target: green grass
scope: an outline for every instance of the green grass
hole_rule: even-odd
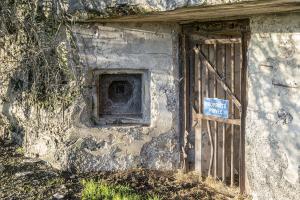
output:
[[[144,200],[142,199],[149,200],[160,200],[159,196],[153,195],[148,195],[147,198],[144,198],[140,195],[136,193],[133,189],[128,186],[120,185],[110,185],[104,182],[96,182],[92,180],[83,180],[82,183],[83,187],[82,196],[82,200]]]
[[[22,147],[18,147],[16,150],[17,153],[20,154],[24,154],[25,152],[24,148]]]

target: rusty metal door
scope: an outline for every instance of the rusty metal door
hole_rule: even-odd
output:
[[[247,42],[244,23],[231,22],[221,23],[209,23],[193,25],[184,27],[182,42],[182,75],[184,79],[182,87],[182,101],[181,106],[184,114],[183,127],[183,140],[182,145],[184,165],[187,170],[195,170],[202,176],[211,176],[232,186],[240,186],[240,189],[243,193],[245,189],[245,120],[246,98],[246,75],[247,71],[246,58],[246,48]],[[229,104],[228,113],[228,118],[222,118],[204,114],[204,100],[212,98],[223,101],[224,100]],[[188,159],[192,154],[193,159]]]

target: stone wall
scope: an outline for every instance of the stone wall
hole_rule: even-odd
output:
[[[248,106],[246,122],[246,165],[250,185],[254,199],[298,199],[300,195],[300,155],[299,151],[300,143],[300,101],[300,57],[300,14],[285,15],[261,16],[251,18],[251,36],[248,55],[249,62],[248,67]]]

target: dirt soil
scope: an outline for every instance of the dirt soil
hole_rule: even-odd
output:
[[[243,199],[236,194],[231,194],[227,192],[219,191],[204,183],[193,180],[193,178],[178,177],[178,173],[172,172],[165,172],[141,169],[119,172],[102,172],[83,174],[72,174],[68,172],[63,172],[53,169],[43,161],[37,159],[27,158],[23,156],[19,149],[13,146],[7,146],[0,143],[0,200],[32,199],[36,200],[39,199],[43,200],[48,199],[68,199],[73,200],[80,199],[82,187],[81,180],[86,179],[103,180],[113,184],[125,184],[130,186],[140,194],[144,195],[148,193],[157,194],[163,199],[171,200],[174,199],[199,199],[203,200],[218,199]]]

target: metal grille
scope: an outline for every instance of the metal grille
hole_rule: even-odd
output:
[[[141,74],[102,74],[99,78],[99,113],[100,117],[110,116],[123,117],[129,116],[132,117],[141,117],[142,111],[142,78]]]

